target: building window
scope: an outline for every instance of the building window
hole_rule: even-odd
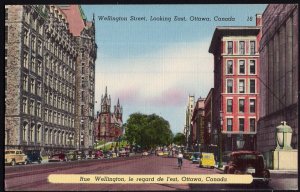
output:
[[[81,91],[81,100],[83,103],[84,99],[84,91]]]
[[[41,103],[39,102],[37,102],[37,107],[36,105],[37,112],[37,116],[40,117],[41,117]]]
[[[249,85],[250,89],[250,93],[255,93],[256,92],[255,79],[250,79],[250,87]]]
[[[8,43],[8,26],[5,26],[5,43]]]
[[[239,44],[239,53],[240,55],[244,55],[245,53],[245,42],[244,41],[240,41]]]
[[[44,117],[46,122],[48,122],[48,111],[49,110],[45,109],[45,114],[44,112],[45,116],[46,117]]]
[[[245,105],[245,100],[243,99],[239,99],[239,112],[244,113]]]
[[[45,129],[45,144],[46,144],[50,143],[48,141],[49,137],[48,133],[48,129]]]
[[[245,60],[240,60],[239,63],[239,74],[245,74]]]
[[[37,142],[40,143],[41,141],[41,135],[42,137],[41,130],[41,125],[38,125],[37,130]]]
[[[26,122],[23,123],[22,135],[22,139],[25,143],[26,142],[28,137],[28,132],[27,134],[28,128],[27,130],[28,126],[28,123]]]
[[[23,59],[23,67],[28,68],[28,53],[26,52],[24,52]]]
[[[31,41],[31,46],[33,51],[36,51],[36,37],[34,36],[32,36]]]
[[[35,72],[35,57],[32,56],[31,59],[31,71]]]
[[[227,131],[232,131],[232,123],[233,119],[231,118],[227,118]]]
[[[250,132],[255,132],[256,130],[256,124],[255,126],[256,123],[255,118],[250,118],[249,120]]]
[[[239,93],[245,93],[245,81],[246,80],[243,79],[239,80]]]
[[[26,29],[24,29],[24,35],[23,39],[24,37],[23,41],[25,41],[23,43],[28,46],[28,41],[29,37],[28,39],[29,35],[28,30]]]
[[[227,53],[229,54],[233,54],[233,42],[232,41],[228,41],[227,44]]]
[[[239,131],[244,131],[244,118],[239,118]]]
[[[42,43],[39,39],[37,43],[37,50],[38,54],[42,55]]]
[[[49,114],[49,122],[52,123],[53,122],[52,115],[52,111],[50,109]]]
[[[37,74],[41,76],[42,75],[42,71],[41,68],[42,64],[41,61],[38,60],[37,63]]]
[[[250,55],[255,55],[255,41],[250,41]]]
[[[23,90],[28,91],[28,76],[24,74],[23,75]]]
[[[30,142],[34,142],[34,134],[35,128],[35,124],[32,124],[31,128],[30,129],[29,136],[29,140]]]
[[[23,113],[27,114],[28,113],[27,104],[27,99],[28,98],[24,97],[22,103]]]
[[[250,60],[249,65],[249,73],[251,74],[255,74],[256,72],[255,60]]]
[[[232,104],[233,100],[231,99],[227,99],[227,112],[233,113],[232,112],[233,108],[232,107],[233,105]]]
[[[35,115],[34,110],[34,100],[30,100],[30,113],[31,115]]]
[[[227,63],[227,74],[233,74],[233,61],[232,60],[228,60]]]
[[[250,107],[249,105],[250,111],[250,113],[255,113],[255,99],[250,99],[250,105],[249,103]]]
[[[233,80],[231,79],[227,79],[227,93],[233,93]]]
[[[37,82],[37,95],[40,96],[41,96],[41,88],[42,90],[41,86],[41,82]]]
[[[81,115],[84,115],[84,105],[81,105]]]
[[[35,84],[34,79],[31,79],[30,82],[30,89],[31,93],[35,93],[35,89],[34,84]]]

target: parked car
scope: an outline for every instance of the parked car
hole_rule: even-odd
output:
[[[102,151],[100,150],[96,150],[98,151],[95,151],[94,155],[94,159],[100,159],[104,158],[104,155]]]
[[[270,172],[267,168],[266,170],[265,162],[263,156],[260,152],[254,151],[235,151],[230,154],[230,158],[228,163],[227,164],[224,169],[224,173],[227,174],[251,174],[253,177],[254,181],[261,181],[265,184],[268,184],[270,180]]]
[[[82,151],[77,151],[77,159],[79,160],[83,160],[87,158],[86,154]]]
[[[120,150],[122,151],[119,151],[119,157],[129,157],[129,151],[124,150]]]
[[[156,150],[156,155],[159,156],[163,156],[164,154],[162,151],[158,150],[157,152]]]
[[[201,153],[199,152],[194,152],[192,155],[192,160],[191,158],[192,162],[193,163],[199,163],[200,159],[200,157]]]
[[[15,149],[11,149],[9,150],[5,150],[5,164],[10,164],[8,165],[15,166],[17,164],[22,164],[26,165],[28,163],[28,159],[27,155],[24,154],[22,150]]]
[[[58,154],[51,155],[48,160],[48,162],[56,162],[63,161],[67,161],[67,156],[63,153],[56,153]]]
[[[40,164],[42,162],[42,158],[40,154],[40,150],[29,150],[24,153],[28,156],[27,157],[28,163],[32,163],[36,162]]]
[[[77,151],[75,150],[71,150],[67,152],[66,155],[66,160],[69,161],[73,161],[78,160],[77,153]]]
[[[193,153],[194,152],[184,152],[183,155],[184,158],[190,160]]]
[[[142,153],[142,156],[148,156],[150,154],[146,151]]]
[[[200,156],[199,167],[207,167],[214,168],[215,164],[215,158],[213,153],[201,153]]]

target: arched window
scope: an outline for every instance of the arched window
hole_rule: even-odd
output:
[[[28,137],[28,122],[24,122],[23,124],[22,131],[22,141],[26,142]]]
[[[45,144],[48,144],[49,142],[49,138],[48,129],[47,128],[46,127],[45,132],[44,136],[45,134],[45,140],[44,138]]]
[[[38,124],[37,127],[37,132],[36,135],[38,144],[39,143],[41,142],[41,138],[42,134],[41,124]]]
[[[30,129],[29,136],[29,140],[30,142],[34,142],[35,136],[34,138],[35,134],[35,125],[36,124],[32,123]]]
[[[64,138],[64,132],[62,132],[61,135],[61,145],[65,145]]]
[[[53,130],[50,129],[49,136],[49,144],[50,144],[54,143],[52,142],[52,138]]]
[[[54,130],[53,140],[53,144],[57,144],[57,139],[56,141],[57,137],[57,132],[58,131]]]

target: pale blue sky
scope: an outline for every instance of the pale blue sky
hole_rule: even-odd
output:
[[[98,47],[98,54],[96,62],[96,103],[95,111],[100,110],[100,100],[106,85],[112,100],[112,105],[116,104],[118,97],[123,108],[123,123],[127,120],[129,115],[135,112],[150,114],[155,113],[169,121],[173,133],[182,132],[185,122],[185,111],[189,94],[197,97],[206,97],[213,84],[213,56],[208,51],[211,39],[216,26],[255,26],[255,15],[258,13],[262,14],[266,6],[265,4],[257,5],[249,5],[82,5],[88,20],[92,20],[92,14],[95,13],[96,25],[96,40]],[[179,17],[185,16],[187,21],[183,22],[175,21],[150,21],[150,16]],[[128,21],[99,21],[97,16],[128,17]],[[224,22],[214,21],[214,16],[223,17],[235,17],[235,22]],[[212,21],[189,21],[190,16],[209,17]],[[146,17],[148,21],[129,21],[130,16]],[[247,21],[247,17],[252,17],[253,21]]]

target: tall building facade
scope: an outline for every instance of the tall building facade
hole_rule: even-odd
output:
[[[95,63],[97,56],[97,46],[95,40],[95,20],[88,21],[80,5],[59,5],[59,7],[66,16],[69,23],[70,31],[73,35],[76,43],[76,47],[75,47],[78,52],[78,56],[76,61],[77,65],[77,68],[75,76],[77,80],[76,85],[75,116],[75,128],[76,132],[75,137],[75,142],[78,148],[85,149],[92,148],[94,143],[94,124],[95,84]]]
[[[214,56],[214,91],[213,118],[216,122],[212,124],[221,133],[222,137],[218,143],[221,145],[222,151],[231,151],[239,149],[244,149],[255,150],[255,139],[257,131],[257,122],[259,115],[258,107],[259,105],[259,89],[260,83],[258,77],[260,67],[259,60],[259,50],[261,19],[261,15],[257,15],[256,22],[256,26],[226,27],[217,27],[214,33],[209,50]]]
[[[197,101],[194,108],[191,120],[191,129],[190,133],[191,135],[190,137],[192,141],[192,146],[195,151],[199,151],[200,147],[200,146],[204,146],[205,142],[205,138],[204,121],[205,113],[204,106],[205,98],[201,98],[201,96]]]
[[[299,53],[298,40],[299,30],[298,11],[299,9],[297,4],[269,4],[263,14],[263,21],[261,45],[260,44],[261,66],[260,77],[262,82],[261,89],[261,102],[259,110],[260,110],[257,137],[257,149],[263,153],[268,162],[268,166],[272,168],[273,156],[273,152],[276,147],[276,126],[280,125],[281,121],[286,121],[293,131],[291,145],[293,149],[298,149],[298,125],[299,115],[298,111],[299,65]],[[290,156],[290,164],[295,163]]]
[[[188,100],[186,111],[186,116],[184,129],[184,133],[186,140],[186,144],[188,148],[190,148],[192,144],[191,131],[191,119],[192,117],[195,104],[195,97],[189,95]]]
[[[96,140],[109,141],[114,141],[123,134],[123,119],[122,121],[123,109],[121,105],[120,106],[119,98],[117,102],[117,105],[114,106],[114,110],[112,113],[111,108],[111,99],[110,95],[107,94],[107,88],[106,86],[104,97],[102,94],[101,101],[101,106],[100,110],[97,114],[95,125]]]
[[[49,152],[62,151],[76,148],[75,140],[76,134],[75,122],[76,118],[76,75],[78,59],[78,44],[70,29],[68,18],[58,6],[52,5],[5,5],[5,104],[5,144],[6,148],[20,148],[24,150],[38,149],[44,152]]]

